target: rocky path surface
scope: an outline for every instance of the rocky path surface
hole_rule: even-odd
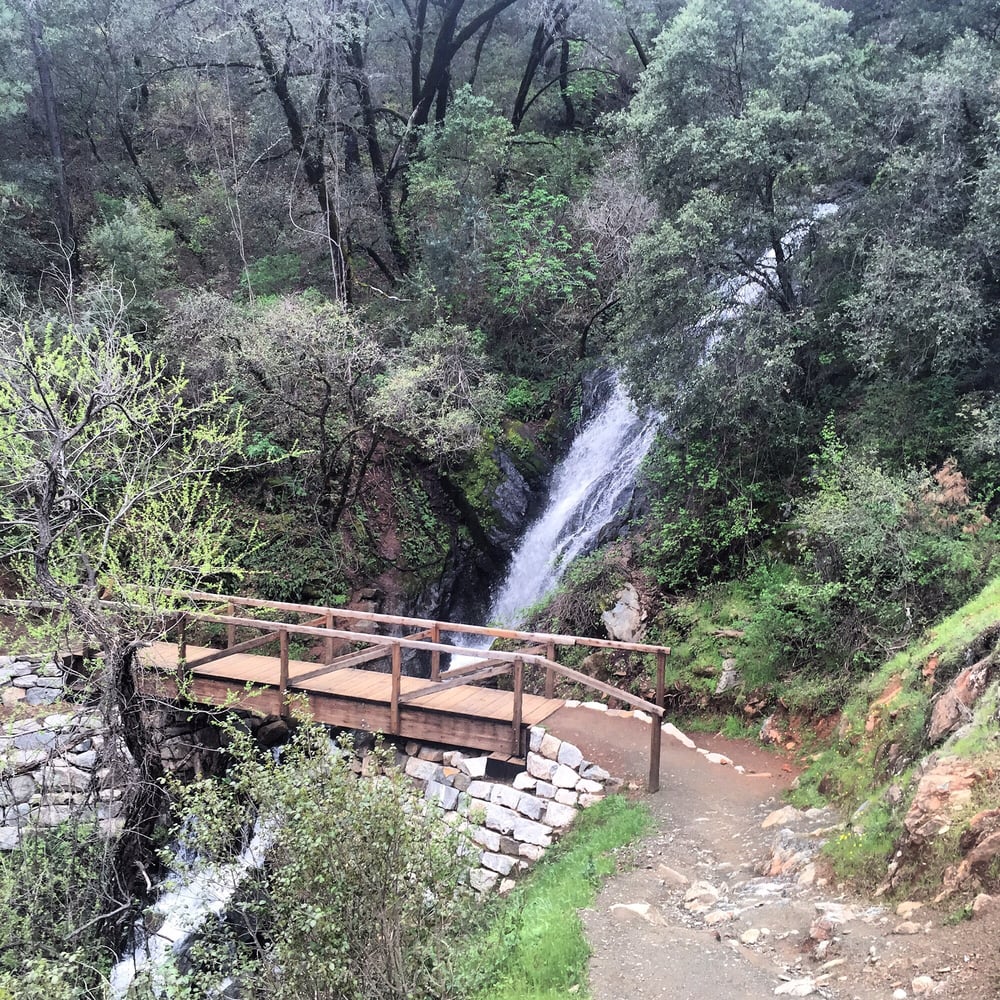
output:
[[[754,1000],[779,996],[814,996],[838,1000],[898,1000],[918,996],[979,1000],[1000,999],[1000,918],[995,912],[953,925],[946,922],[947,913],[912,903],[894,904],[851,896],[833,880],[817,854],[824,839],[842,834],[843,820],[829,810],[800,811],[786,805],[781,798],[796,773],[788,761],[755,745],[699,736],[695,750],[664,733],[660,793],[648,797],[655,828],[636,850],[634,865],[606,882],[593,908],[582,914],[591,948],[590,985],[594,1000]],[[571,708],[549,719],[551,730],[578,745],[588,757],[640,787],[648,765],[648,724],[611,714]]]

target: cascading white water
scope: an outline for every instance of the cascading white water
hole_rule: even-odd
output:
[[[163,995],[167,987],[164,968],[168,959],[181,953],[209,917],[221,915],[249,871],[261,868],[273,839],[273,832],[259,821],[255,825],[249,842],[237,858],[225,864],[205,864],[194,858],[189,858],[190,868],[167,878],[165,889],[152,908],[152,913],[163,917],[163,923],[151,934],[140,933],[140,942],[114,966],[109,976],[109,995],[112,1000],[123,1000],[137,977],[148,972],[153,995]]]
[[[553,588],[571,562],[592,547],[602,529],[615,515],[634,483],[638,469],[655,436],[657,417],[638,413],[617,381],[605,402],[583,428],[554,471],[547,506],[526,532],[513,556],[508,574],[493,596],[488,619],[509,626],[517,624],[524,609],[536,603]]]
[[[487,620],[509,627],[519,625],[523,611],[540,600],[553,588],[571,562],[591,548],[601,532],[621,506],[634,483],[639,467],[655,437],[658,416],[638,413],[616,380],[611,393],[575,438],[569,450],[554,470],[547,505],[523,536],[512,558],[507,575],[493,594]],[[456,640],[478,650],[487,644],[474,635]],[[462,665],[466,658],[453,657],[452,667]]]

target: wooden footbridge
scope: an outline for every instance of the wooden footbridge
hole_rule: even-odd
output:
[[[198,592],[174,592],[171,597],[192,609],[180,613],[172,630],[177,642],[154,642],[140,652],[141,662],[148,668],[147,691],[169,697],[181,693],[194,704],[238,706],[266,714],[287,715],[296,701],[318,722],[459,747],[475,748],[511,758],[525,757],[528,727],[542,723],[565,703],[553,695],[558,676],[651,715],[649,789],[657,791],[667,647],[493,628],[337,608],[267,601]],[[557,662],[561,649],[582,646],[652,655],[656,664],[655,704]],[[525,693],[526,671],[544,671],[544,697]],[[215,630],[224,648],[190,644],[187,637]],[[292,657],[292,643],[321,651],[321,664]],[[441,639],[453,635],[468,636],[484,645],[474,650]],[[404,660],[424,663],[425,678],[403,674]],[[475,657],[474,661],[441,670],[443,655]],[[517,648],[507,652],[484,648],[498,638]],[[504,675],[511,679],[504,689],[480,686]]]

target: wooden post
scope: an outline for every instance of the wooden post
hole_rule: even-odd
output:
[[[176,677],[178,698],[179,702],[183,704],[191,700],[192,672],[187,664],[187,654],[186,631],[187,615],[182,613],[178,623],[178,642],[177,673]]]
[[[334,637],[328,636],[324,641],[324,663],[330,663],[334,658]],[[325,618],[325,627],[332,630],[334,627],[334,616],[332,611],[327,611]]]
[[[431,655],[431,668],[430,679],[436,683],[440,677],[440,661],[441,655],[439,650],[432,650]],[[430,637],[432,643],[440,643],[440,626],[437,622],[430,626]]]
[[[521,757],[521,735],[523,704],[523,661],[518,657],[514,662],[513,671],[514,698],[512,716],[512,755]]]
[[[552,668],[546,668],[545,683],[545,697],[548,699],[553,699],[555,690],[555,676]],[[547,658],[551,661],[555,661],[556,653],[556,647],[554,641],[549,641],[547,648]]]
[[[392,669],[391,682],[390,727],[391,734],[399,736],[400,728],[400,706],[399,702],[401,682],[401,668],[402,662],[401,647],[400,643],[393,643],[391,650],[391,665]]]
[[[232,624],[228,624],[226,628],[227,633],[226,644],[227,649],[236,644],[236,626]],[[231,601],[228,606],[227,614],[231,617],[236,617],[236,607]]]
[[[647,788],[650,793],[658,792],[659,786],[660,756],[663,718],[654,716],[651,722],[650,763],[649,778]],[[656,703],[659,708],[663,708],[665,704],[665,678],[666,656],[665,652],[657,652],[656,657]]]
[[[278,634],[279,640],[279,690],[280,712],[282,717],[288,716],[286,701],[289,672],[289,635],[287,629],[281,629]]]

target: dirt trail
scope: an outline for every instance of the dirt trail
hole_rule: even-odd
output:
[[[836,836],[842,820],[827,811],[788,811],[766,828],[761,825],[785,806],[782,796],[796,774],[790,761],[752,744],[698,735],[698,747],[725,755],[733,763],[721,766],[664,733],[659,793],[648,797],[655,829],[637,848],[635,866],[608,881],[583,919],[591,948],[590,987],[595,1000],[762,1000],[776,995],[825,997],[831,1000],[897,1000],[917,996],[978,1000],[1000,999],[1000,917],[996,913],[952,926],[944,923],[947,913],[921,907],[907,921],[891,904],[850,896],[809,859],[825,837]],[[578,745],[588,758],[643,788],[648,765],[648,724],[587,709],[564,709],[546,721],[553,733]],[[760,874],[785,867],[779,875]]]

